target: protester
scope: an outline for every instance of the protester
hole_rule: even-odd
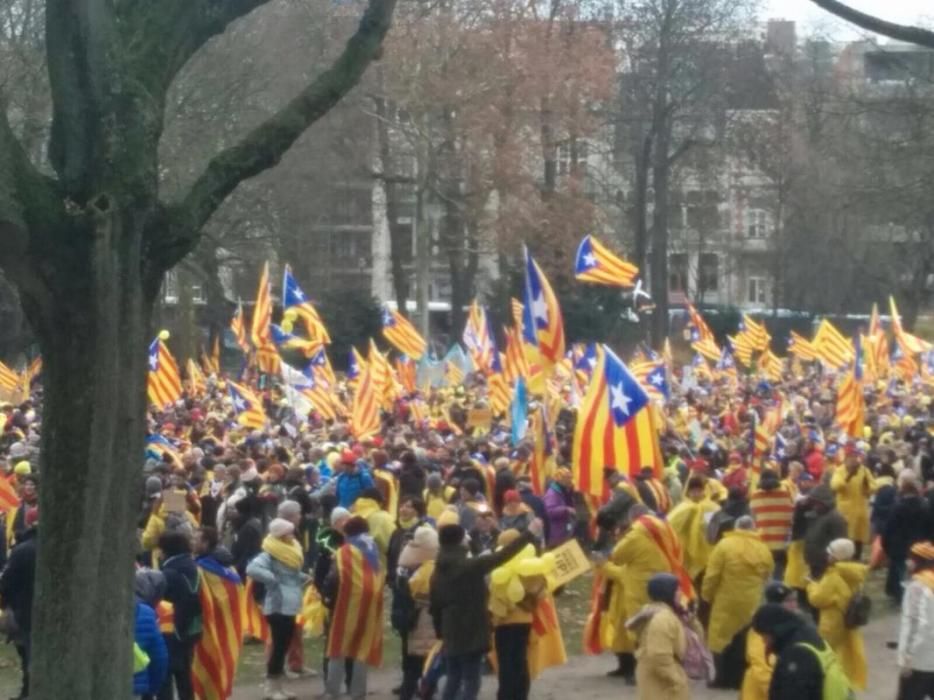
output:
[[[848,533],[847,537],[854,543],[855,548],[854,557],[860,560],[864,546],[869,542],[869,500],[876,487],[874,478],[868,468],[862,464],[863,452],[853,445],[847,445],[845,453],[845,464],[834,471],[830,486],[835,493],[838,509],[847,522]]]
[[[0,600],[5,611],[12,615],[11,635],[21,662],[22,680],[19,698],[28,699],[30,684],[30,653],[32,637],[32,620],[37,552],[37,541],[39,521],[39,511],[37,506],[23,507],[22,527],[17,537],[17,542],[10,554],[6,565],[0,578]]]
[[[781,484],[778,474],[771,470],[763,470],[759,477],[758,488],[750,497],[750,510],[756,526],[773,557],[775,578],[782,578],[787,560],[787,550],[791,532],[794,504],[792,496]]]
[[[392,624],[402,638],[402,664],[403,678],[399,693],[401,700],[413,700],[416,696],[426,658],[435,647],[437,640],[429,609],[430,599],[430,584],[440,546],[437,533],[430,525],[424,524],[417,527],[410,541],[406,543],[400,554],[393,598]]]
[[[819,613],[819,630],[821,638],[827,642],[837,656],[851,684],[855,689],[862,690],[866,688],[867,668],[862,634],[857,627],[849,627],[846,622],[846,613],[851,602],[864,583],[867,573],[867,567],[852,560],[855,554],[855,547],[852,541],[843,538],[832,541],[827,547],[828,565],[819,580],[809,583],[807,593],[809,602]]]
[[[163,533],[158,540],[158,547],[164,558],[160,567],[166,582],[164,600],[173,607],[174,632],[166,638],[168,651],[169,673],[159,695],[160,700],[171,700],[173,686],[179,700],[193,700],[194,696],[191,672],[195,645],[202,635],[202,612],[199,594],[199,575],[193,558],[190,536],[186,531],[170,530]]]
[[[382,618],[385,569],[381,554],[364,518],[358,515],[350,518],[344,525],[345,542],[334,554],[334,563],[324,584],[323,595],[334,602],[326,650],[328,662],[325,683],[326,694],[333,699],[339,697],[346,676],[349,671],[349,692],[352,700],[362,700],[367,694],[368,668],[380,665],[382,657]]]
[[[690,689],[685,671],[682,664],[686,649],[686,641],[684,627],[679,615],[682,611],[677,601],[680,581],[672,574],[655,574],[647,582],[646,596],[652,602],[639,610],[636,615],[626,621],[626,627],[638,634],[636,675],[637,697],[641,700],[653,700],[660,698],[675,700],[687,700],[690,696]]]
[[[715,686],[722,682],[724,671],[720,655],[737,633],[749,624],[760,602],[762,589],[771,574],[774,565],[771,553],[754,526],[752,516],[742,516],[736,520],[735,528],[724,535],[722,540],[713,548],[703,581],[701,595],[704,600],[711,604],[708,632],[708,646],[713,653],[717,670],[717,677],[714,681]]]
[[[148,569],[136,571],[134,585],[135,599],[134,642],[145,655],[147,663],[145,667],[136,671],[133,678],[133,694],[140,696],[146,700],[151,700],[160,690],[165,680],[168,670],[168,652],[165,640],[159,629],[156,607],[163,597],[166,585],[164,576],[161,572]]]
[[[906,587],[902,605],[897,657],[897,664],[900,678],[898,700],[922,700],[927,697],[934,697],[934,544],[928,541],[914,543],[910,548],[907,568],[912,576]]]
[[[929,513],[926,501],[922,498],[915,474],[909,470],[903,470],[897,480],[898,494],[890,513],[882,525],[881,534],[881,545],[888,561],[888,565],[885,592],[895,603],[901,603],[904,590],[903,583],[909,551],[915,543],[926,540],[930,535],[928,528]]]
[[[761,634],[754,630],[750,622],[742,647],[745,664],[742,675],[740,700],[766,700],[769,696],[769,688],[774,670],[774,656],[766,650],[766,643]],[[774,580],[766,586],[764,593],[765,604],[777,604],[792,612],[798,611],[797,596],[794,590]]]
[[[547,542],[549,548],[557,547],[573,537],[577,513],[574,503],[574,496],[573,481],[571,471],[566,468],[559,468],[545,493],[544,502],[549,524]]]
[[[295,528],[294,523],[277,517],[270,522],[267,535],[262,544],[262,552],[249,563],[246,573],[250,578],[262,584],[264,588],[263,613],[268,623],[271,637],[271,648],[267,662],[264,695],[269,700],[291,700],[295,696],[285,692],[283,688],[286,655],[296,628],[295,619],[301,609],[303,588],[310,578],[302,571],[303,557],[301,548],[294,536]]]
[[[493,570],[508,561],[543,532],[542,524],[536,520],[529,524],[528,529],[508,545],[491,554],[470,558],[464,544],[465,530],[459,523],[439,524],[440,551],[431,585],[431,612],[443,643],[447,673],[442,700],[476,700],[480,689],[482,658],[489,648],[490,634],[487,610],[488,592],[484,579]]]

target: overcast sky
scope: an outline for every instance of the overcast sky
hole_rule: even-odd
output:
[[[842,37],[852,35],[855,31],[844,22],[833,17],[808,0],[764,0],[763,17],[783,18],[796,20],[804,25],[800,31],[804,32],[813,31],[831,34]],[[849,0],[849,5],[855,8],[881,17],[888,20],[903,23],[913,23],[922,22],[929,26],[934,26],[934,0]]]

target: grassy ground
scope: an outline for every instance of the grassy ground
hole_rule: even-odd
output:
[[[558,611],[567,650],[569,656],[581,655],[582,651],[582,634],[589,607],[592,578],[588,576],[582,576],[567,586],[557,600]],[[261,645],[247,645],[242,653],[237,678],[237,684],[259,683],[265,672],[265,652]],[[384,668],[398,668],[401,661],[400,637],[388,625],[388,613],[384,631]],[[305,638],[304,643],[306,667],[320,671],[323,648],[323,640],[319,638]],[[385,603],[388,611],[389,599]]]

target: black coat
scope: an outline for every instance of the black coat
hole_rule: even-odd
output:
[[[20,531],[18,544],[12,549],[5,569],[0,577],[0,594],[4,607],[10,609],[22,634],[28,638],[31,627],[32,604],[34,595],[37,546],[37,532],[35,528]]]
[[[201,636],[202,614],[199,592],[199,578],[195,560],[188,554],[180,554],[168,558],[161,567],[166,581],[164,599],[173,605],[174,612],[175,634],[178,639],[189,641],[197,640]]]
[[[776,655],[776,659],[768,696],[769,700],[823,700],[823,686],[824,674],[820,663],[812,650],[805,648],[802,644],[812,645],[821,650],[825,647],[825,643],[819,636],[815,628],[803,620],[799,625],[773,640],[773,649]]]
[[[488,605],[488,590],[485,579],[487,575],[519,553],[525,546],[534,542],[534,536],[526,531],[508,545],[494,553],[471,558],[463,545],[443,546],[440,550],[431,584],[430,604],[432,617],[447,654],[456,655],[486,652],[489,648],[490,636]]]
[[[408,496],[413,497],[422,498],[426,485],[426,477],[425,470],[420,466],[416,464],[403,466],[399,476],[399,489],[400,499]]]
[[[258,518],[251,518],[237,528],[231,550],[235,567],[242,580],[246,581],[246,569],[252,559],[259,554],[262,548],[263,532],[262,524]]]
[[[901,496],[897,499],[881,533],[883,548],[890,560],[897,561],[906,559],[910,548],[914,543],[928,539],[929,526],[928,513],[928,504],[922,497],[915,495]]]

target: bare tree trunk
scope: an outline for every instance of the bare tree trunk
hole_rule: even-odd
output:
[[[652,232],[651,271],[651,282],[652,296],[655,306],[652,325],[652,344],[657,347],[661,346],[668,334],[669,324],[668,268],[669,208],[670,173],[669,152],[672,126],[667,118],[662,117],[657,133],[657,140],[655,146],[653,170],[654,203]]]
[[[135,519],[144,431],[146,358],[145,347],[151,331],[149,318],[157,284],[145,291],[139,261],[140,233],[126,230],[135,218],[106,209],[98,212],[91,231],[84,231],[88,243],[75,245],[70,256],[55,256],[55,272],[48,278],[56,285],[54,305],[38,307],[35,297],[23,300],[33,319],[46,319],[37,325],[44,364],[45,406],[41,456],[43,482],[40,491],[41,520],[33,622],[30,697],[45,700],[56,698],[127,698],[127,682],[132,663],[132,559],[136,550]],[[108,616],[107,635],[90,633],[100,627],[101,614]]]
[[[634,211],[635,263],[641,270],[645,269],[648,245],[648,189],[649,175],[652,153],[652,137],[647,135],[642,139],[641,146],[635,156]]]
[[[377,118],[377,133],[379,158],[382,172],[377,175],[383,179],[386,193],[386,212],[390,233],[390,256],[393,290],[400,313],[407,316],[406,305],[409,294],[408,274],[405,269],[405,257],[403,253],[407,246],[406,234],[393,224],[398,221],[398,184],[392,181],[390,175],[394,174],[388,119],[388,113],[385,99],[378,97],[374,99]]]

